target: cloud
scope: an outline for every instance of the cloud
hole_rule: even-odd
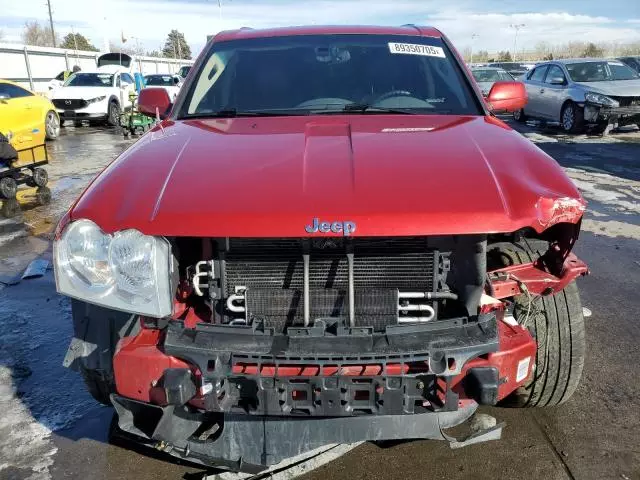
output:
[[[457,47],[461,49],[471,45],[471,35],[474,33],[480,36],[474,41],[474,49],[484,49],[493,52],[513,48],[516,31],[509,25],[524,24],[525,26],[519,29],[517,42],[518,50],[532,50],[536,44],[542,41],[552,44],[560,44],[572,41],[613,42],[626,42],[640,39],[640,30],[628,26],[623,22],[617,22],[610,18],[601,16],[575,15],[567,13],[524,13],[504,14],[490,13],[486,14],[460,11],[442,11],[430,17],[432,24],[444,31]]]

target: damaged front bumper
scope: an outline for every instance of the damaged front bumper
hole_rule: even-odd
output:
[[[442,432],[467,420],[480,404],[495,404],[526,381],[534,361],[536,346],[527,329],[500,321],[493,313],[481,315],[477,320],[455,319],[417,326],[394,326],[379,334],[362,327],[330,332],[308,328],[290,330],[287,336],[245,327],[230,327],[202,324],[187,329],[181,321],[171,321],[164,330],[144,328],[134,337],[121,340],[113,362],[117,393],[111,397],[119,417],[119,428],[143,442],[179,457],[204,464],[255,473],[284,460],[329,444],[385,440],[418,439],[448,440],[454,447],[500,437],[501,425],[489,428],[459,442]]]
[[[640,123],[640,104],[627,106],[612,107],[586,102],[584,106],[584,120],[588,123],[604,123],[613,124],[618,126],[622,126]]]

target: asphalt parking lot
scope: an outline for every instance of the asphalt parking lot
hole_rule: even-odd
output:
[[[579,281],[583,303],[593,314],[587,319],[588,351],[583,379],[575,396],[564,406],[541,410],[488,409],[484,410],[507,424],[502,440],[453,450],[443,443],[421,441],[406,443],[383,449],[367,443],[307,475],[305,479],[377,479],[400,478],[449,479],[640,479],[640,404],[637,367],[640,362],[640,166],[640,131],[633,129],[604,137],[566,136],[556,128],[529,124],[513,126],[553,157],[564,167],[590,203],[576,253],[589,264],[592,274]],[[53,277],[50,273],[39,279],[24,280],[15,286],[0,287],[0,422],[0,478],[13,480],[40,479],[157,479],[202,478],[199,470],[106,443],[112,411],[95,403],[85,391],[80,377],[60,366],[71,334],[69,301],[56,295]],[[132,142],[109,129],[68,127],[57,142],[49,143],[51,202],[40,206],[34,191],[21,192],[18,212],[13,218],[0,218],[0,278],[17,275],[33,258],[50,255],[51,235],[57,221],[92,178]]]

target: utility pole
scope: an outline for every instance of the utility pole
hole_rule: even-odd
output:
[[[526,26],[523,22],[522,24],[511,24],[510,27],[514,29],[515,29],[514,44],[514,52],[512,60],[515,62],[516,61],[517,51],[517,39],[518,33],[520,29],[525,27]]]
[[[474,40],[480,36],[474,32],[471,36],[471,45],[470,60],[470,64],[473,64],[473,48]]]
[[[51,2],[50,0],[47,0],[48,11],[49,17],[52,40],[53,47],[56,47],[56,42],[54,28],[53,21],[52,17]]]

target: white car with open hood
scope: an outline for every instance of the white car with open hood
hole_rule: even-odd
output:
[[[104,54],[98,58],[98,67],[93,71],[82,71],[74,73],[65,81],[64,85],[53,92],[51,100],[55,106],[62,121],[71,120],[78,126],[83,120],[87,120],[91,123],[106,123],[110,125],[118,125],[121,110],[129,105],[129,94],[135,90],[135,81],[130,70],[131,58],[127,54]]]

